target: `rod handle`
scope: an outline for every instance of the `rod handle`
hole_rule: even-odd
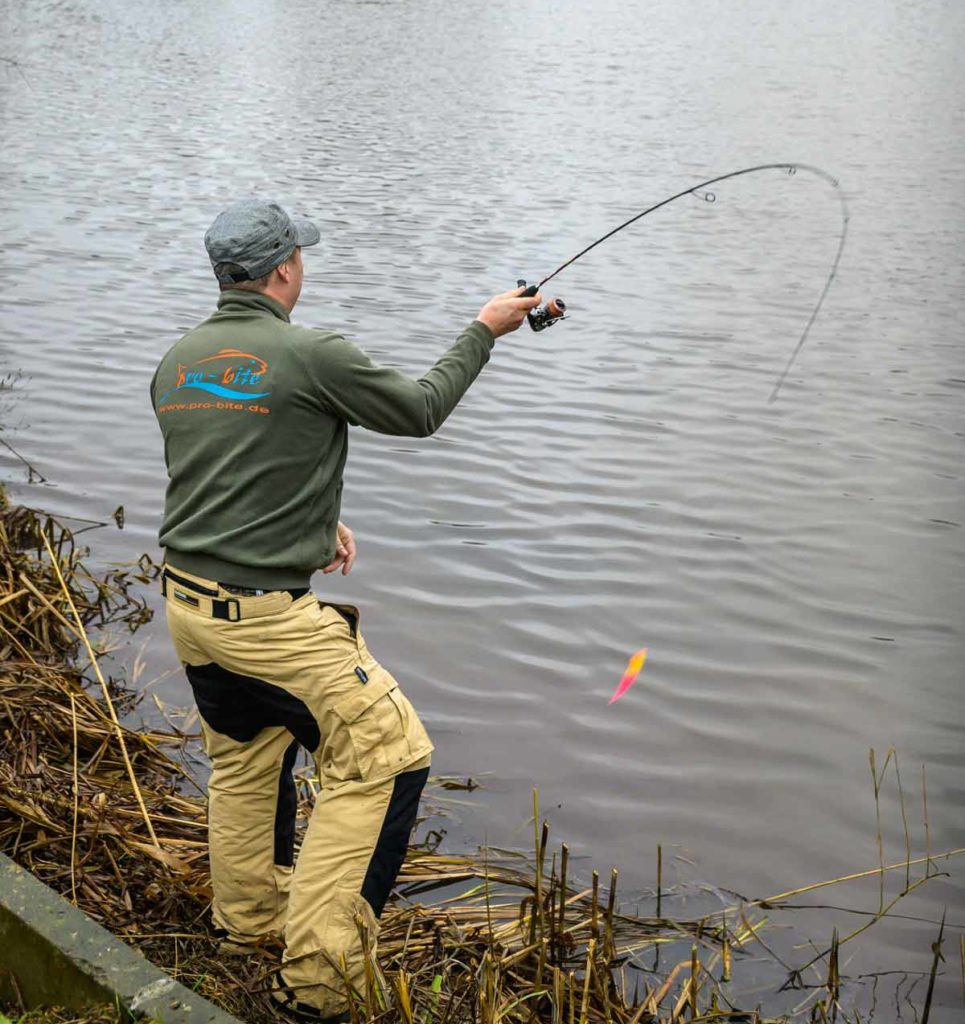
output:
[[[527,288],[525,279],[517,279],[517,287],[525,287],[526,289],[520,297],[532,297],[536,295],[538,290],[538,285],[529,285]]]

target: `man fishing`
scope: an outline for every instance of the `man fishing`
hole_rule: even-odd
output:
[[[163,437],[169,479],[160,542],[166,553],[162,578],[170,633],[196,699],[211,766],[208,811],[214,923],[226,952],[253,952],[269,937],[282,937],[285,949],[274,997],[302,1020],[348,1019],[342,958],[353,986],[364,987],[364,955],[357,917],[374,949],[379,917],[400,869],[429,767],[432,744],[414,709],[391,674],[374,659],[362,638],[358,608],[317,599],[309,588],[313,571],[349,573],[356,556],[355,538],[339,517],[349,425],[392,435],[424,437],[438,430],[485,365],[496,338],[517,328],[541,299],[512,291],[491,298],[433,367],[418,381],[376,363],[337,333],[292,325],[290,318],[303,282],[302,249],[320,242],[318,227],[271,202],[251,198],[222,211],[204,240],[221,292],[215,314],[182,337],[160,361],[150,391]],[[296,794],[292,771],[299,744],[312,753],[321,787],[296,864],[294,857]]]

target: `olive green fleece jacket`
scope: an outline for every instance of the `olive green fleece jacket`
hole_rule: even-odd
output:
[[[350,424],[390,435],[425,437],[439,429],[488,360],[495,338],[487,326],[474,320],[425,375],[417,380],[374,363],[362,350],[336,333],[292,325],[282,305],[260,293],[236,290],[221,293],[215,314],[181,338],[161,360],[151,384],[151,397],[162,433],[169,480],[159,540],[171,565],[219,582],[270,589],[306,587],[311,573],[333,559]]]

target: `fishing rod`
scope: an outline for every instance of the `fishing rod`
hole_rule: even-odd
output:
[[[801,170],[816,176],[832,186],[839,200],[842,217],[842,226],[837,249],[822,291],[796,344],[768,399],[770,404],[774,401],[809,334],[837,272],[846,239],[850,216],[844,193],[837,179],[822,169],[806,163],[771,163],[741,169],[708,179],[668,197],[628,219],[571,257],[535,285],[527,286],[524,279],[518,280],[517,285],[526,289],[522,294],[531,297],[564,269],[619,232],[663,207],[688,195],[695,195],[709,202],[716,202],[716,193],[706,190],[712,185],[745,175],[771,170],[781,170],[792,176]],[[560,298],[553,298],[528,313],[527,319],[533,331],[541,331],[566,318],[566,304]]]

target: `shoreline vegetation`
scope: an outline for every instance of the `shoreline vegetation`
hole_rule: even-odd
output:
[[[471,1021],[486,1024],[675,1024],[679,1021],[861,1020],[849,1001],[840,948],[940,870],[935,863],[957,851],[913,859],[906,829],[906,861],[865,871],[770,898],[721,907],[706,915],[674,919],[664,914],[673,892],[657,878],[655,913],[645,917],[620,905],[616,873],[576,873],[566,844],[553,848],[534,793],[532,848],[527,854],[490,848],[468,853],[440,852],[442,834],[423,818],[382,921],[376,965],[367,970],[365,990],[352,995],[353,1024],[446,1024]],[[133,633],[152,614],[138,592],[157,572],[146,555],[136,566],[95,575],[84,566],[87,554],[66,524],[47,514],[11,504],[0,489],[0,849],[185,985],[250,1024],[278,1020],[267,992],[282,949],[272,944],[245,958],[222,955],[211,930],[204,791],[181,754],[198,740],[173,725],[169,732],[123,726],[140,698],[134,688],[105,674],[98,660],[111,650],[111,632]],[[813,960],[791,967],[769,949],[768,917],[814,889],[875,876],[880,882],[880,906],[851,933],[811,947]],[[769,954],[782,972],[768,989],[740,977]],[[941,951],[940,935],[932,965],[915,996],[927,1023]],[[298,776],[301,829],[310,812],[317,784],[306,768]],[[446,791],[473,786],[436,778],[427,791],[428,814]],[[872,765],[876,799],[893,754]],[[76,1013],[43,1018],[32,1012],[24,1021],[80,1020]],[[885,894],[885,878],[904,879],[897,896]],[[32,1007],[0,1007],[14,1020]],[[764,1006],[739,1009],[742,998]],[[92,1012],[89,1021],[110,1019]]]

